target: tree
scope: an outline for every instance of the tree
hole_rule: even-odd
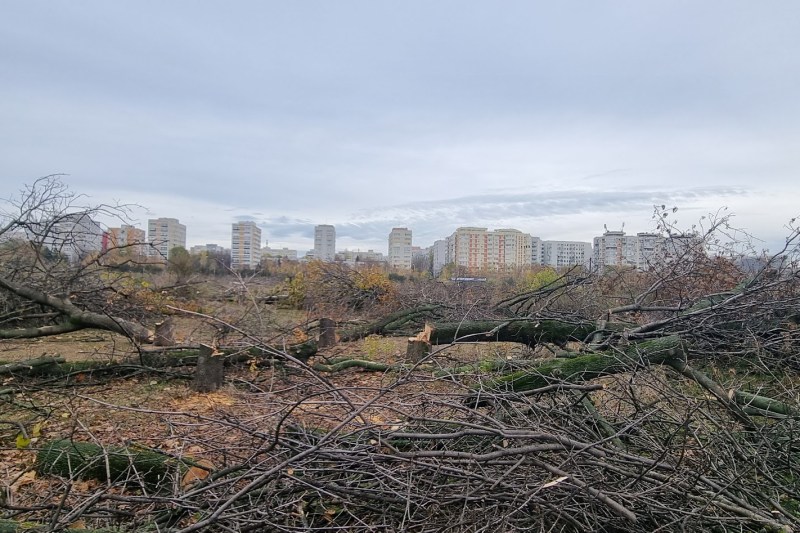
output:
[[[71,192],[57,174],[39,179],[22,189],[17,196],[5,200],[0,211],[0,238],[3,242],[0,259],[0,286],[5,313],[2,317],[0,338],[26,338],[59,334],[86,328],[103,329],[123,334],[139,341],[148,341],[152,333],[131,317],[140,310],[115,305],[118,301],[113,291],[114,277],[102,276],[101,272],[109,272],[102,264],[99,246],[93,247],[92,240],[96,239],[94,217],[101,215],[125,220],[126,208],[121,205],[86,205],[84,197]]]

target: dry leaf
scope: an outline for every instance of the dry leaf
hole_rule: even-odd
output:
[[[195,461],[198,466],[193,466],[189,468],[182,478],[181,486],[184,490],[189,486],[208,477],[210,471],[214,468],[213,463],[205,459],[202,459]]]

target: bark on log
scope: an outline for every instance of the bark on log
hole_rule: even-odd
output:
[[[224,354],[207,345],[202,345],[199,353],[192,388],[194,391],[203,393],[212,392],[218,389],[224,383]]]
[[[534,368],[515,372],[483,383],[480,388],[516,392],[534,389],[548,385],[554,382],[564,382],[578,383],[600,377],[624,372],[641,364],[653,364],[662,363],[669,359],[686,359],[686,347],[677,335],[632,344],[625,349],[586,355],[574,358],[549,360]]]
[[[58,356],[42,356],[37,358],[28,360],[0,365],[0,376],[4,375],[24,373],[27,374],[54,365],[65,362],[65,358]]]
[[[319,321],[320,335],[319,333],[318,346],[320,348],[326,348],[336,346],[336,325],[335,321],[329,318],[321,318]]]
[[[405,309],[391,314],[375,322],[343,332],[340,336],[340,341],[345,342],[357,340],[372,334],[402,336],[407,336],[423,325],[425,321],[435,317],[436,313],[442,306],[433,304],[421,306],[411,309]]]
[[[561,344],[571,340],[582,341],[595,331],[595,324],[588,322],[573,324],[562,321],[550,320],[532,321],[526,320],[450,322],[433,323],[430,338],[431,344],[447,344],[455,342],[513,342],[525,344],[531,346],[541,343],[548,343]]]
[[[39,474],[53,474],[68,478],[95,479],[112,482],[129,481],[155,488],[169,484],[187,469],[184,462],[163,454],[148,450],[128,447],[102,447],[92,443],[57,440],[47,443],[37,452],[36,469]]]

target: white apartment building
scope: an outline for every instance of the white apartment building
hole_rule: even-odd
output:
[[[231,267],[234,269],[256,269],[260,265],[261,257],[261,230],[253,221],[244,221],[232,224],[231,249]]]
[[[88,213],[74,213],[61,216],[56,219],[45,222],[30,224],[25,228],[29,240],[40,244],[53,252],[63,255],[71,262],[75,262],[91,254],[101,252],[104,232],[100,225],[91,218]]]
[[[148,241],[151,246],[150,255],[159,256],[165,260],[168,259],[170,250],[176,247],[181,247],[186,248],[186,226],[182,224],[176,218],[160,218],[148,220]]]
[[[412,231],[406,228],[393,228],[390,233],[388,239],[388,260],[391,268],[403,269],[410,270],[412,266]]]
[[[198,245],[192,246],[190,250],[190,254],[194,255],[198,255],[204,253],[225,254],[230,253],[230,250],[221,246],[217,244],[210,243],[208,244]]]
[[[646,270],[665,261],[676,259],[688,251],[696,248],[702,251],[702,246],[698,246],[699,240],[696,236],[688,235],[680,235],[665,237],[657,233],[640,232],[635,235],[628,236],[622,231],[607,231],[602,236],[594,238],[594,267],[599,268],[606,266],[627,266],[636,268],[640,270]]]
[[[314,244],[314,257],[319,260],[329,262],[335,261],[335,242],[336,236],[334,226],[330,225],[315,225]]]
[[[577,265],[589,266],[592,260],[592,244],[588,242],[572,241],[561,241],[549,240],[540,242],[541,252],[541,259],[539,264],[556,268],[569,267]]]
[[[432,268],[434,276],[438,276],[441,272],[445,265],[449,262],[448,257],[448,246],[447,248],[448,241],[444,239],[434,241],[433,247],[433,261]]]

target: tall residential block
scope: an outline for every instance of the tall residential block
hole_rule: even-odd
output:
[[[492,231],[479,227],[460,227],[447,240],[447,262],[474,272],[489,270],[507,270],[530,265],[532,260],[532,236],[515,229],[500,229]]]
[[[541,260],[540,264],[556,268],[576,266],[577,265],[590,266],[592,259],[592,244],[588,242],[572,241],[541,241]]]
[[[400,269],[410,270],[412,266],[412,231],[406,228],[393,228],[389,234],[388,243],[388,259],[390,267]]]
[[[36,242],[52,251],[65,257],[70,261],[75,262],[102,250],[103,228],[85,212],[65,214],[45,222],[32,223],[27,226],[25,231],[29,240]]]
[[[148,220],[148,241],[151,246],[151,255],[159,256],[166,260],[169,256],[169,251],[176,247],[186,248],[186,226],[182,224],[176,218],[159,218]]]
[[[335,243],[336,235],[334,226],[330,225],[315,225],[314,242],[314,257],[317,259],[322,261],[331,262],[335,260]]]
[[[666,236],[656,233],[641,232],[634,235],[627,235],[622,231],[612,231],[606,230],[603,235],[594,238],[594,268],[601,268],[607,266],[624,266],[633,267],[640,270],[646,270],[654,266],[686,256],[690,256],[694,253],[704,253],[701,240],[695,235],[674,235]]]
[[[259,266],[261,259],[261,230],[253,221],[245,221],[232,224],[231,253],[231,267],[234,269],[254,269]]]

